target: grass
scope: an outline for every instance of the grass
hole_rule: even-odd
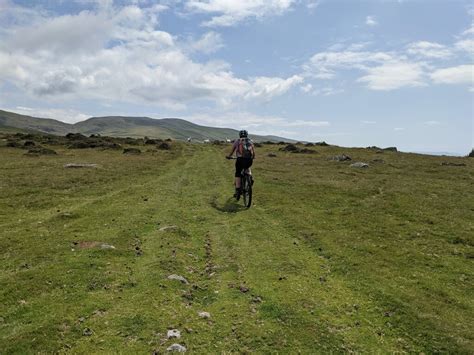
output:
[[[314,147],[315,154],[279,153],[277,144],[257,148],[258,158],[253,169],[256,181],[254,206],[247,210],[229,198],[232,193],[232,163],[223,158],[228,147],[173,143],[171,151],[145,152],[137,156],[125,156],[120,150],[70,149],[56,145],[57,156],[24,157],[24,149],[0,147],[0,349],[5,353],[59,352],[90,353],[100,352],[139,353],[162,352],[176,341],[195,353],[268,352],[284,353],[377,352],[472,353],[474,316],[473,287],[474,206],[473,185],[474,160],[334,147]],[[369,162],[369,169],[356,169],[343,162],[327,161],[328,157],[345,152],[356,161]],[[64,163],[98,163],[98,169],[64,169]],[[181,330],[182,339],[166,340],[166,331],[172,327]],[[170,274],[183,275],[190,284],[167,279]],[[463,162],[467,166],[442,166],[441,162]],[[198,317],[200,311],[210,312],[210,320]],[[101,249],[102,244],[114,245],[115,249]],[[278,155],[274,158],[266,156],[270,151]]]

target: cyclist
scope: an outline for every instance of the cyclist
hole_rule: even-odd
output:
[[[235,151],[236,157],[237,157],[235,167],[235,192],[234,197],[238,199],[240,197],[241,187],[241,179],[240,174],[243,169],[248,169],[249,176],[251,173],[250,166],[251,168],[253,161],[255,157],[255,151],[253,142],[248,138],[248,132],[245,130],[241,130],[239,133],[239,139],[236,139],[233,144],[231,153],[226,158],[231,159]],[[252,185],[253,183],[253,177],[252,179]]]

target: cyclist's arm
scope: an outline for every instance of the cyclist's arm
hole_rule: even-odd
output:
[[[232,157],[236,149],[237,148],[233,147],[231,153],[226,157]]]
[[[251,148],[252,152],[252,159],[255,159],[255,148],[253,144]]]

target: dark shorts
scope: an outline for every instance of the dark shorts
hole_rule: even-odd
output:
[[[253,162],[253,160],[252,158],[248,158],[238,157],[236,161],[235,168],[236,168],[235,173],[235,177],[240,177],[240,172],[241,174],[242,169],[247,169],[251,167]]]

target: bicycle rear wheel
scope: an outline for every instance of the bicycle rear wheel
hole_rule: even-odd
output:
[[[243,196],[244,206],[248,208],[251,206],[252,198],[252,187],[251,176],[247,174],[245,174],[242,180],[242,192]]]

